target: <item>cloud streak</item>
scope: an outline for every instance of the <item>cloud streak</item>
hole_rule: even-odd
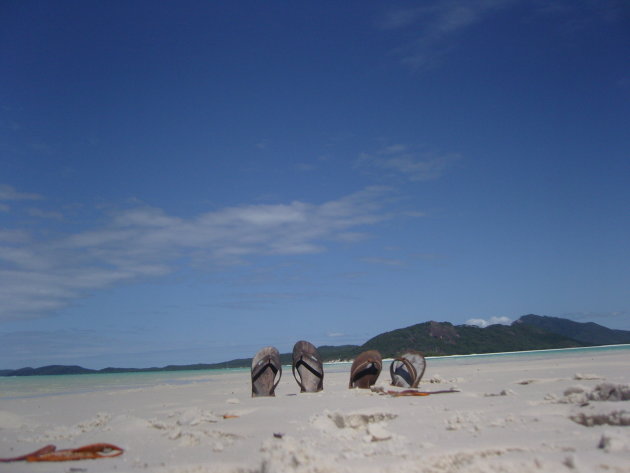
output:
[[[0,320],[43,316],[50,312],[64,307],[96,290],[143,279],[164,276],[182,267],[240,264],[246,263],[248,257],[264,255],[303,255],[326,251],[327,245],[336,241],[353,242],[361,239],[363,228],[374,225],[390,217],[384,209],[390,189],[383,187],[369,187],[359,192],[319,204],[296,201],[283,204],[248,205],[229,207],[187,218],[170,215],[156,207],[138,206],[113,213],[102,226],[52,239],[42,239],[19,230],[3,230],[0,234],[0,297],[3,301],[0,311]],[[26,196],[10,188],[6,195]]]
[[[482,21],[492,12],[513,4],[517,0],[440,0],[414,8],[396,9],[388,11],[378,24],[379,28],[384,31],[413,30],[412,40],[398,48],[396,52],[401,58],[402,63],[417,69],[429,69],[435,66],[444,55],[453,47],[452,42],[460,32]]]
[[[362,153],[356,163],[357,167],[367,170],[377,170],[380,174],[384,171],[391,176],[401,176],[413,182],[429,181],[438,179],[446,172],[451,169],[454,164],[461,159],[461,155],[454,153],[437,155],[433,153],[420,153],[409,149],[402,145],[395,145],[380,149],[372,153]]]
[[[39,200],[42,198],[40,195],[33,193],[29,193],[19,192],[11,186],[7,185],[0,185],[0,201],[28,201]]]
[[[596,21],[611,23],[623,20],[628,17],[627,7],[621,2],[614,0],[577,2],[568,0],[550,2],[539,0],[526,2],[522,0],[433,0],[416,7],[391,9],[383,15],[377,23],[377,27],[384,32],[404,32],[408,40],[393,52],[401,58],[402,63],[417,70],[429,70],[438,66],[457,45],[460,35],[467,30],[483,23],[494,13],[519,4],[525,7],[528,21],[538,21],[542,18],[550,18],[558,22],[557,27],[567,32],[582,30],[585,26]]]
[[[34,201],[39,200],[42,198],[40,195],[33,193],[29,193],[19,192],[11,186],[7,185],[0,185],[0,212],[9,213],[12,209],[8,202],[12,203],[16,202],[29,201]]]

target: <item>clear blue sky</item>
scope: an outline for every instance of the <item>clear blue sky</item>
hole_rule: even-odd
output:
[[[596,322],[613,328],[630,329],[630,6],[624,1],[439,0],[422,2],[134,1],[57,1],[5,0],[0,5],[0,368],[62,364],[141,367],[218,361],[251,356],[262,346],[274,345],[286,353],[299,338],[323,344],[362,343],[378,333],[430,320],[480,324],[511,321],[529,313]]]

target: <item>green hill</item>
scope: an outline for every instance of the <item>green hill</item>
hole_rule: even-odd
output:
[[[591,345],[626,344],[630,343],[630,331],[611,329],[592,322],[581,323],[566,319],[561,318],[529,314],[518,319],[514,324],[522,324],[537,328],[560,335]]]
[[[405,349],[412,349],[417,350],[427,355],[445,355],[483,353],[574,347],[584,346],[584,343],[534,327],[523,324],[501,325],[492,325],[485,328],[463,325],[455,326],[447,322],[442,323],[431,321],[381,334],[367,341],[361,348],[362,350],[373,349],[379,350],[384,357],[390,357],[395,356]]]

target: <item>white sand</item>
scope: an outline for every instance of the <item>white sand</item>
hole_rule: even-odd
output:
[[[251,398],[248,372],[200,376],[208,382],[0,401],[0,458],[27,453],[50,443],[62,449],[98,442],[114,443],[126,451],[118,458],[58,463],[0,463],[0,472],[120,472],[131,471],[180,472],[463,472],[630,472],[630,389],[629,351],[591,354],[536,355],[527,357],[471,358],[429,361],[421,387],[427,391],[457,388],[462,392],[422,397],[390,397],[368,391],[347,389],[349,365],[326,371],[323,393],[298,395],[298,387],[286,367],[275,398]],[[387,386],[390,377],[386,366],[376,385]],[[235,418],[222,418],[225,414],[239,416]]]

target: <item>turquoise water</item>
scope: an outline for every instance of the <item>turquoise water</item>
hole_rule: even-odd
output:
[[[6,377],[0,377],[0,399],[10,399],[81,393],[108,390],[136,389],[160,385],[179,385],[212,382],[213,376],[234,372],[249,372],[248,368],[238,369],[202,370],[114,373],[40,376]]]
[[[136,389],[160,385],[179,385],[199,383],[212,383],[215,376],[235,372],[243,372],[246,377],[249,370],[248,368],[232,369],[122,373],[12,377],[0,377],[0,399],[15,399],[90,392],[108,390]],[[582,356],[610,352],[627,352],[630,356],[630,344],[593,347],[484,354],[458,355],[439,357],[427,357],[428,363],[454,363],[491,362],[517,357],[552,358],[570,356]],[[349,371],[350,362],[340,362],[338,363],[327,363],[325,370],[329,372],[340,372]],[[289,375],[292,367],[286,366],[283,371]]]

